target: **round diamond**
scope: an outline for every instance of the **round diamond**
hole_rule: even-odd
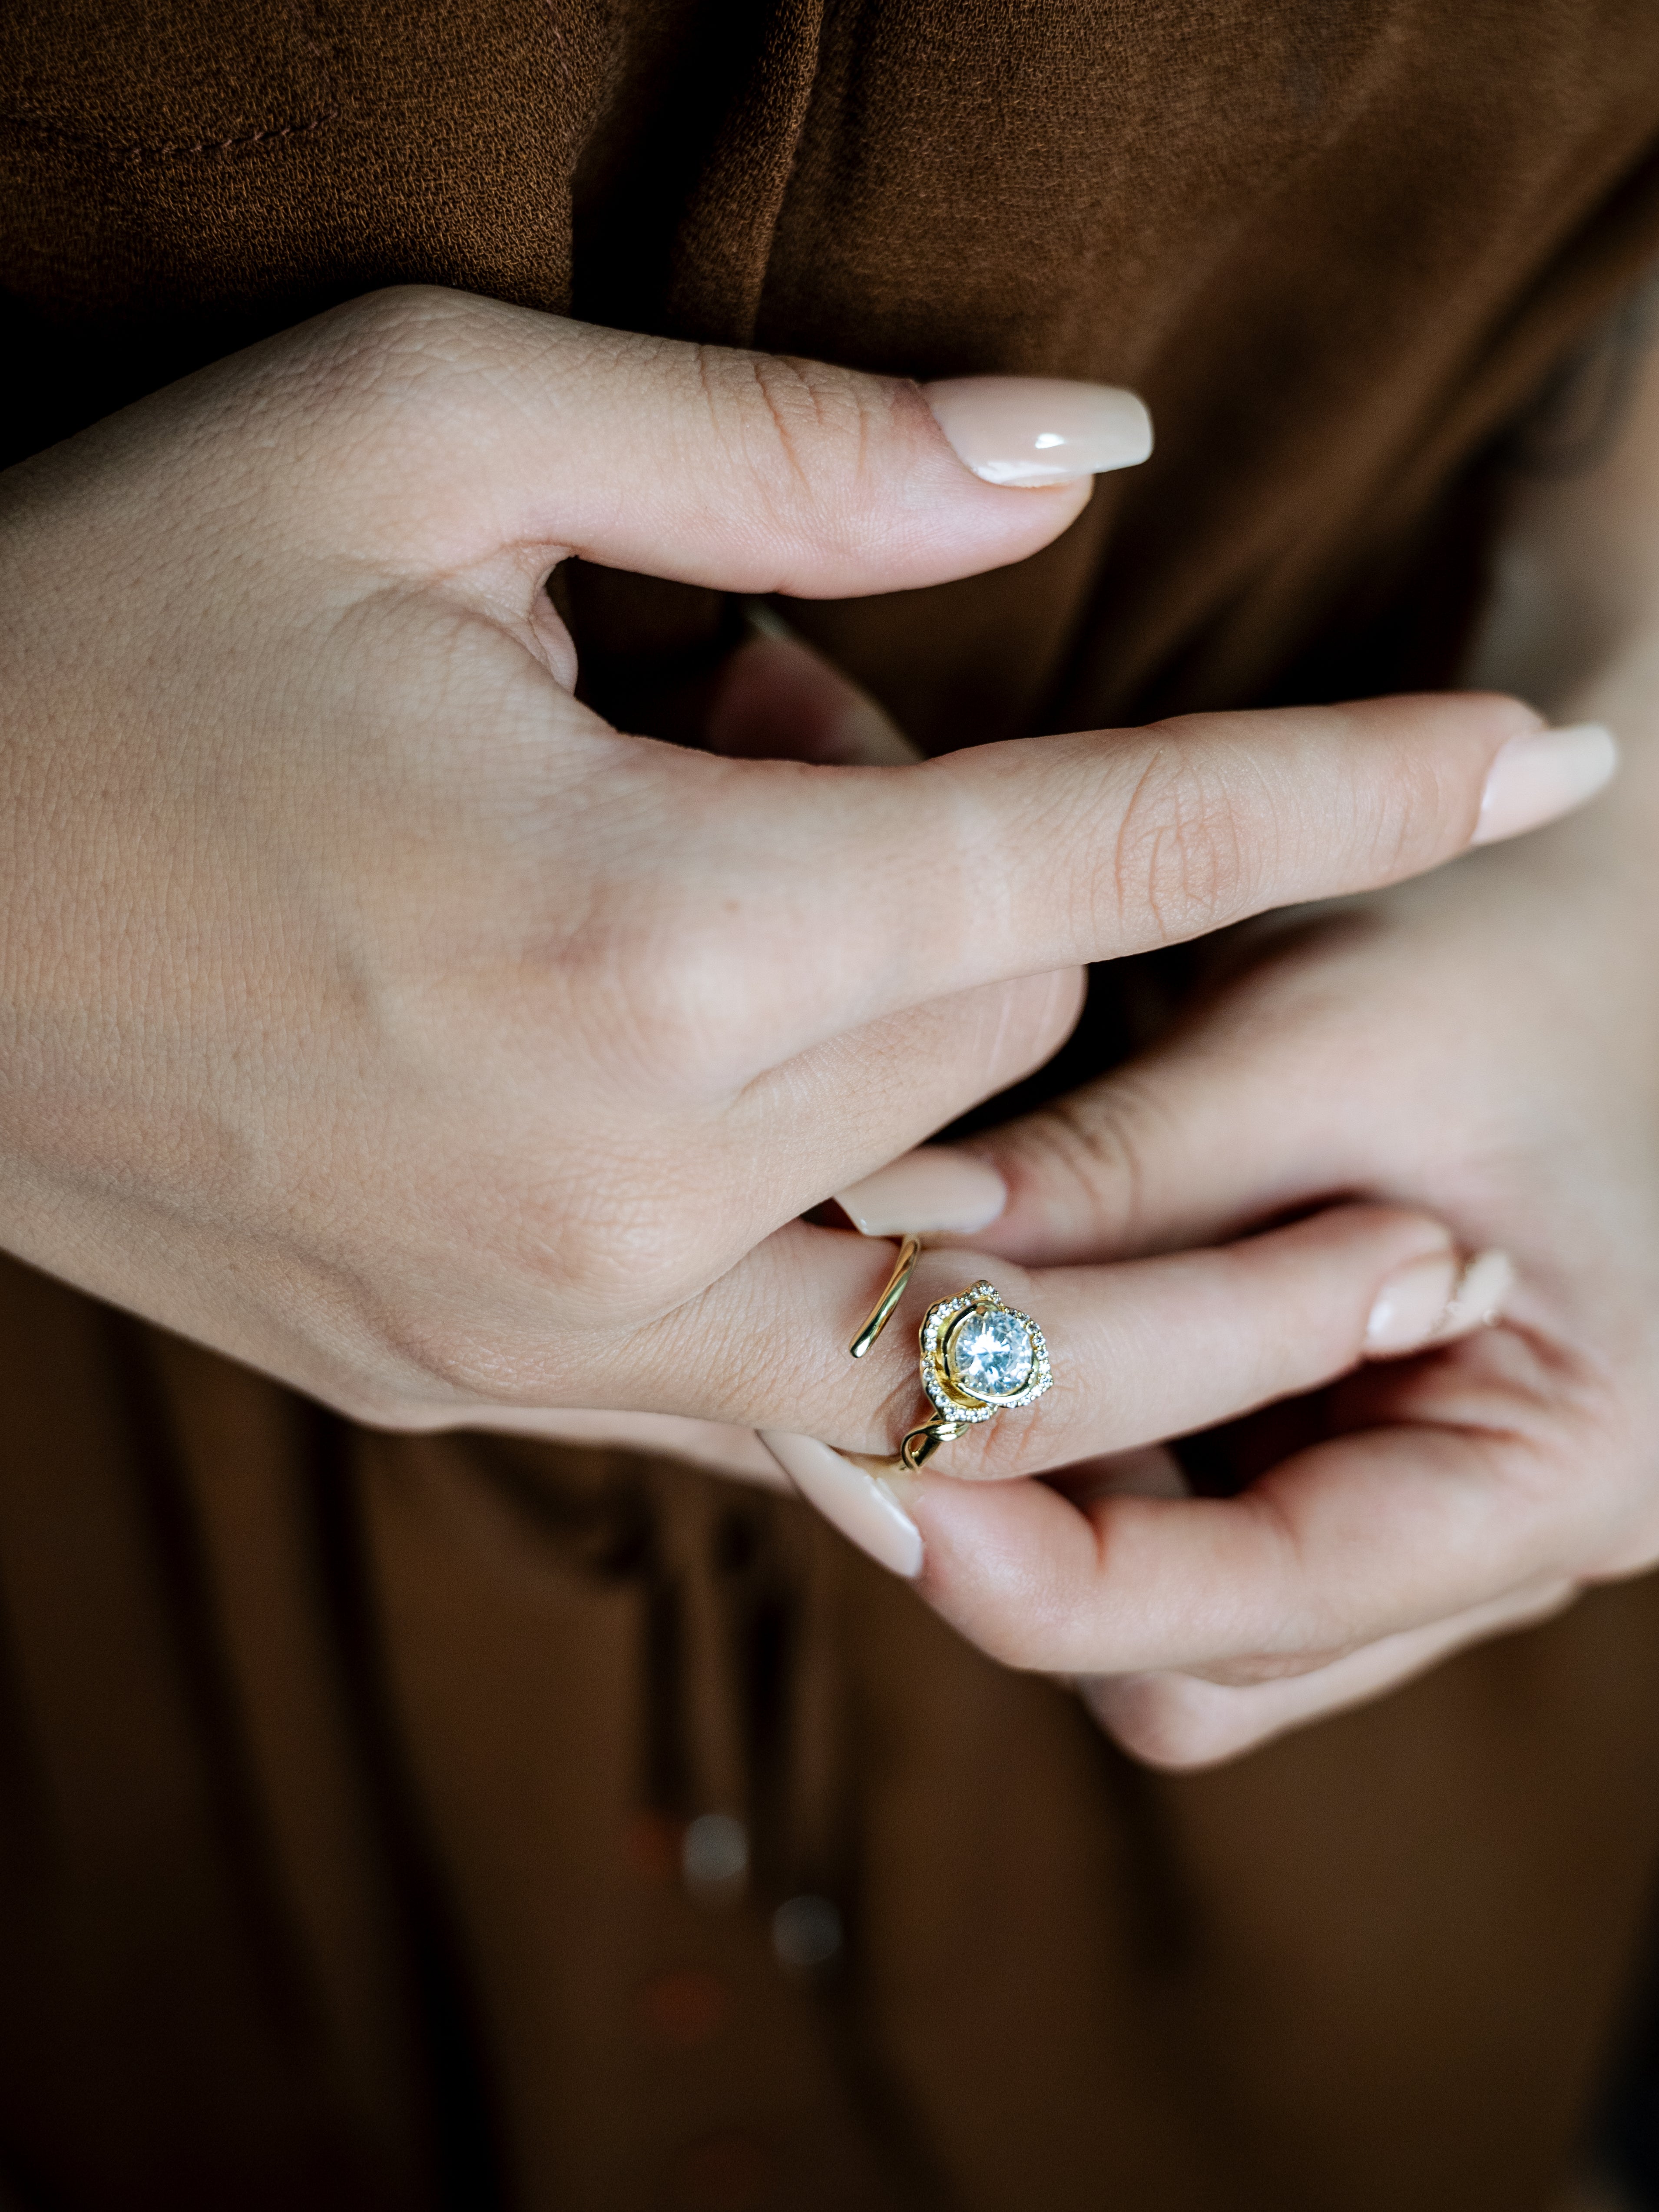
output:
[[[1019,1316],[1007,1310],[970,1311],[958,1324],[949,1340],[948,1363],[952,1379],[971,1395],[982,1399],[1006,1398],[1020,1391],[1030,1378],[1036,1352],[1029,1327]]]

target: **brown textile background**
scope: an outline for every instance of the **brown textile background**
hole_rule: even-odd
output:
[[[5,449],[21,455],[193,366],[341,299],[390,282],[447,283],[616,325],[811,353],[918,376],[1026,369],[1133,383],[1153,407],[1160,447],[1149,468],[1109,481],[1062,544],[1000,575],[821,613],[815,627],[933,748],[1035,726],[1389,678],[1444,641],[1412,576],[1476,461],[1574,340],[1650,258],[1659,230],[1659,35],[1648,0],[441,0],[441,5],[304,0],[21,0],[0,17],[5,230],[0,258],[15,370]]]
[[[1595,2079],[1659,1861],[1659,1599],[1641,1583],[1218,1775],[1171,1782],[1130,1768],[1060,1690],[986,1663],[790,1502],[613,1455],[373,1436],[21,1268],[0,1263],[0,2169],[21,2205],[79,2212],[240,2208],[963,2208],[963,2212],[1526,2212],[1547,2202]],[[799,611],[799,618],[932,747],[1188,706],[1366,690],[1443,666],[1476,574],[1482,462],[1546,376],[1659,249],[1659,18],[1649,0],[16,0],[0,17],[0,233],[13,457],[327,303],[392,282],[445,283],[617,325],[801,351],[919,375],[1014,368],[1134,383],[1152,404],[1159,450],[1035,561],[939,591]],[[590,681],[620,699],[719,641],[716,598],[586,569],[570,580]],[[747,1902],[706,1908],[673,1875],[678,1824],[711,1808],[743,1814],[757,1854]],[[792,1977],[769,1947],[771,1907],[805,1891],[836,1902],[848,1937],[836,1972]]]

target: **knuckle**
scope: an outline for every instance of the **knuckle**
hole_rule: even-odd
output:
[[[742,1048],[750,1034],[741,932],[734,932],[721,916],[684,915],[659,902],[648,902],[612,921],[602,919],[589,945],[573,948],[568,963],[575,1000],[585,1006],[592,1033],[587,1041],[601,1063],[660,1092],[689,1097],[716,1093],[745,1072]]]
[[[534,1296],[535,1288],[507,1261],[487,1310],[482,1299],[446,1304],[435,1311],[410,1301],[382,1322],[382,1339],[398,1375],[378,1425],[421,1432],[450,1425],[470,1407],[568,1402],[562,1395],[571,1370],[572,1333],[550,1302]]]
[[[1072,1094],[1037,1111],[1011,1134],[1006,1159],[1016,1183],[1025,1181],[1042,1193],[1045,1212],[1071,1222],[1086,1219],[1091,1238],[1103,1249],[1123,1250],[1134,1247],[1149,1210],[1147,1161],[1155,1154],[1167,1118],[1153,1091],[1133,1075],[1118,1075],[1104,1085]]]
[[[1126,942],[1173,943],[1209,932],[1248,908],[1273,857],[1261,835],[1245,836],[1233,779],[1219,773],[1212,761],[1177,740],[1168,737],[1152,750],[1121,813],[1109,882],[1116,908],[1109,919]]]
[[[465,296],[434,286],[400,284],[380,288],[345,304],[337,313],[340,328],[362,342],[385,348],[403,343],[422,344],[432,335],[471,319],[473,303]]]
[[[463,1251],[472,1291],[432,1301],[407,1295],[390,1302],[374,1316],[377,1346],[387,1381],[362,1386],[351,1414],[380,1426],[416,1429],[441,1425],[460,1403],[589,1402],[564,1396],[631,1337],[701,1288],[708,1271],[706,1211],[689,1188],[642,1170],[626,1173],[595,1165],[584,1189],[573,1191],[574,1176],[556,1189],[497,1193],[494,1228],[483,1231],[476,1215],[451,1243]]]
[[[635,1178],[615,1182],[599,1199],[562,1212],[532,1260],[538,1276],[552,1279],[561,1295],[579,1307],[590,1328],[635,1327],[678,1304],[707,1273],[708,1239],[700,1207],[692,1208],[690,1193],[677,1192],[671,1179],[662,1176],[647,1188]]]
[[[729,778],[680,775],[664,779],[639,803],[612,810],[631,847],[605,852],[579,909],[562,914],[544,951],[571,1035],[595,1065],[657,1092],[721,1093],[758,1072],[756,1049],[766,1028],[763,985],[780,988],[781,948],[790,919],[754,863],[750,811],[734,803]]]
[[[511,1403],[518,1394],[514,1364],[499,1346],[483,1335],[450,1323],[405,1319],[392,1323],[386,1334],[403,1364],[412,1373],[421,1395],[407,1392],[399,1398],[392,1419],[380,1425],[407,1431],[418,1431],[441,1425],[444,1415],[467,1403]]]
[[[1355,798],[1352,836],[1358,855],[1370,879],[1384,882],[1417,872],[1429,860],[1462,845],[1471,827],[1468,769],[1451,749],[1425,750],[1419,739],[1407,735],[1376,759],[1376,771],[1364,781]]]
[[[340,308],[328,327],[329,360],[337,379],[366,391],[375,391],[418,370],[453,362],[463,326],[471,320],[471,302],[437,289],[414,285],[392,287],[366,295]]]
[[[331,464],[392,473],[405,488],[411,472],[427,472],[464,429],[477,438],[483,415],[493,404],[494,380],[477,372],[489,368],[503,342],[503,327],[492,304],[434,287],[407,284],[367,294],[333,312],[286,356],[289,405],[298,421],[312,427]]]
[[[816,509],[833,513],[836,497],[866,468],[872,447],[894,422],[899,385],[793,356],[746,353],[702,346],[697,349],[698,373],[713,428],[720,444],[784,507],[795,505],[805,493]]]
[[[501,1225],[490,1266],[514,1305],[527,1310],[544,1333],[550,1321],[568,1340],[595,1338],[635,1328],[672,1310],[706,1281],[715,1239],[708,1194],[721,1181],[704,1154],[690,1150],[666,1157],[649,1148],[627,1157],[619,1150],[600,1153],[590,1146],[562,1160],[545,1182],[509,1193],[498,1211]]]
[[[317,1395],[348,1419],[368,1427],[400,1433],[422,1433],[445,1425],[463,1401],[501,1395],[481,1380],[483,1366],[475,1351],[444,1317],[420,1310],[414,1300],[380,1300],[360,1310],[369,1348],[355,1371],[318,1389]]]

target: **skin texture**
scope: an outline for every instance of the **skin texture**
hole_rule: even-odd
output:
[[[8,737],[0,784],[0,1235],[20,1255],[375,1422],[426,1428],[594,1405],[816,1431],[854,1449],[884,1449],[915,1380],[896,1341],[854,1373],[823,1316],[862,1310],[884,1255],[797,1217],[1048,1056],[1074,1017],[1078,964],[1197,935],[1271,907],[1402,879],[1466,848],[1493,757],[1536,717],[1497,696],[1193,719],[1152,731],[1065,736],[903,767],[724,757],[618,736],[571,696],[575,657],[543,586],[565,553],[750,593],[891,592],[1024,557],[1075,518],[1088,486],[1014,491],[982,483],[957,459],[915,387],[808,365],[626,337],[451,294],[415,291],[360,301],[189,380],[13,472],[4,512]],[[1419,1207],[1363,1206],[1236,1252],[1152,1263],[1160,1312],[1193,1380],[1136,1417],[1161,1433],[1341,1371],[1382,1278],[1446,1238]],[[1091,1342],[1155,1283],[1114,1267],[1068,1265],[1028,1303]],[[984,1471],[1023,1472],[1121,1445],[1121,1413],[1078,1402]]]
[[[1650,356],[1631,411],[1589,468],[1517,484],[1474,677],[1519,687],[1560,720],[1596,717],[1620,733],[1627,763],[1615,795],[1522,844],[1472,855],[1430,880],[1241,931],[1217,946],[1210,984],[1167,1038],[1132,1066],[973,1147],[1008,1180],[1009,1207],[974,1243],[1037,1267],[1213,1242],[1283,1212],[1358,1197],[1429,1209],[1468,1248],[1502,1246],[1519,1269],[1501,1327],[1425,1355],[1365,1370],[1215,1441],[1207,1457],[1243,1494],[1187,1499],[1175,1458],[1155,1453],[1118,1472],[1122,1486],[1165,1496],[1112,1496],[1113,1469],[989,1491],[927,1476],[908,1498],[927,1545],[927,1594],[965,1632],[1013,1662],[1076,1674],[1106,1727],[1133,1753],[1165,1766],[1203,1765],[1390,1686],[1462,1644],[1548,1614],[1590,1583],[1639,1572],[1659,1559],[1659,375]]]

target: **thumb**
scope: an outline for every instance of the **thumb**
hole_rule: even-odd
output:
[[[363,453],[366,410],[390,550],[411,551],[410,504],[419,507],[414,543],[435,568],[472,563],[502,545],[536,549],[544,566],[567,553],[604,565],[726,591],[837,598],[932,585],[1020,561],[1055,538],[1086,505],[1092,474],[1144,461],[1152,443],[1147,410],[1133,393],[1110,387],[1036,379],[969,378],[928,387],[811,362],[626,334],[459,293],[410,287],[335,311],[367,367],[368,407],[349,410],[354,456]]]

